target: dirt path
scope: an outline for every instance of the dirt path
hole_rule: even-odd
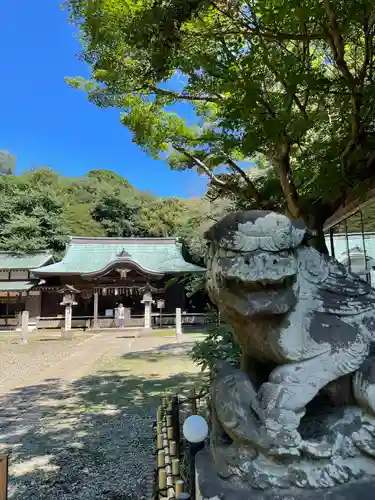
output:
[[[192,343],[192,339],[187,339],[181,344],[174,344],[171,338],[123,338],[112,332],[98,334],[79,343],[65,356],[54,364],[37,372],[20,386],[19,379],[15,379],[15,387],[0,398],[3,408],[0,414],[0,450],[11,451],[9,498],[13,500],[97,500],[144,499],[153,447],[152,424],[158,399],[165,390],[171,389],[176,390],[193,382],[198,371],[187,356],[187,352]]]
[[[30,376],[23,379],[8,380],[6,384],[2,386],[0,394],[0,403],[3,409],[0,413],[0,425],[12,426],[12,430],[19,426],[21,422],[27,422],[27,428],[39,419],[45,405],[52,405],[55,398],[56,387],[61,391],[74,381],[79,379],[89,374],[93,366],[103,357],[116,357],[125,355],[133,350],[138,351],[148,350],[167,343],[167,339],[146,337],[134,338],[118,337],[115,332],[106,332],[96,334],[75,345],[71,352],[51,366],[44,368]],[[35,395],[43,391],[43,400],[40,405],[35,405]],[[0,427],[0,451],[3,444]],[[22,431],[15,434],[21,436]],[[14,435],[12,441],[14,445]]]
[[[133,344],[138,348],[145,349],[166,343],[167,339],[159,338],[141,337],[137,339],[124,337],[113,331],[86,335],[75,338],[71,343],[68,341],[56,343],[43,349],[33,346],[11,345],[12,349],[4,352],[4,367],[0,366],[3,377],[0,383],[0,397],[5,395],[19,387],[35,385],[41,383],[45,380],[56,379],[71,381],[83,376],[98,359],[107,353],[116,355],[122,352],[128,352]],[[9,360],[10,356],[18,358],[13,364],[19,369],[9,370]]]

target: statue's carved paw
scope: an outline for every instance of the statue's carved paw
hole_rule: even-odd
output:
[[[333,445],[327,442],[301,441],[300,447],[301,451],[307,455],[312,458],[329,458],[333,456]]]
[[[352,439],[356,447],[361,451],[375,458],[375,427],[368,425],[364,425],[361,429],[353,433]]]
[[[273,447],[268,451],[268,455],[274,457],[299,457],[300,455],[300,451],[298,447],[284,447],[279,445],[274,447]]]
[[[301,437],[297,429],[299,421],[298,417],[294,412],[277,409],[271,409],[267,414],[265,424],[267,434],[270,440],[273,444],[272,448],[273,450],[272,455],[290,455],[295,456],[300,454],[298,450],[301,442]]]

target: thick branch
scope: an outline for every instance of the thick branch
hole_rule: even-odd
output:
[[[183,154],[191,160],[200,168],[205,172],[214,184],[223,188],[229,188],[229,184],[216,176],[215,175],[206,164],[183,148],[175,145],[173,147],[178,151]]]
[[[149,88],[154,94],[163,96],[170,97],[177,100],[198,101],[216,102],[220,100],[220,96],[216,97],[206,95],[206,96],[193,95],[182,93],[178,93],[158,88],[155,86]]]
[[[340,156],[340,167],[342,176],[344,181],[347,181],[348,159],[350,154],[356,147],[356,142],[352,137],[348,142],[345,148]]]
[[[364,60],[361,69],[359,73],[359,79],[361,83],[361,89],[363,90],[366,75],[369,64],[372,57],[372,41],[373,36],[370,32],[369,27],[369,21],[368,16],[364,21],[363,29],[364,33],[365,41],[365,51]]]
[[[308,120],[308,115],[306,110],[296,93],[290,89],[285,81],[280,75],[277,69],[271,62],[268,56],[268,49],[265,45],[263,38],[261,38],[261,43],[263,47],[263,55],[264,61],[267,66],[273,74],[278,82],[281,83],[285,90],[288,95],[296,105],[306,120]],[[254,23],[257,21],[254,17]]]
[[[262,201],[259,193],[257,189],[252,181],[249,177],[234,161],[229,158],[228,157],[227,162],[229,166],[235,173],[239,174],[246,183],[250,193],[257,203],[261,204]]]
[[[275,32],[271,30],[267,29],[263,29],[238,19],[233,16],[233,7],[231,6],[229,12],[219,6],[216,2],[211,2],[212,6],[229,19],[236,24],[242,26],[245,30],[233,30],[233,34],[238,34],[240,33],[244,35],[249,33],[263,37],[272,40],[320,40],[325,38],[323,33],[319,32],[305,33],[295,33]]]
[[[210,179],[213,185],[241,197],[241,193],[239,189],[227,182],[217,177],[206,164],[185,149],[181,147],[174,145],[175,149],[186,156],[205,172]],[[263,208],[268,208],[272,209],[273,204],[268,200],[262,201],[260,194],[251,180],[247,175],[234,161],[227,157],[227,163],[233,172],[237,173],[245,180],[251,196],[255,201],[258,204]],[[242,198],[244,198],[245,193],[242,193]]]
[[[290,142],[286,139],[278,146],[278,154],[276,158],[276,167],[279,173],[280,184],[285,197],[288,210],[292,217],[297,218],[301,215],[298,203],[298,194],[292,178],[292,175],[290,163]]]
[[[324,40],[326,34],[317,32],[315,33],[298,33],[294,34],[292,33],[274,32],[256,28],[251,28],[250,26],[246,26],[246,28],[240,29],[240,28],[233,30],[212,30],[205,32],[194,32],[194,38],[199,37],[207,38],[207,36],[214,36],[218,35],[225,36],[236,36],[240,35],[247,36],[260,36],[268,40],[275,41],[301,41]]]
[[[340,157],[340,167],[343,180],[347,182],[349,167],[348,161],[351,152],[356,149],[363,128],[361,122],[362,90],[362,81],[358,87],[357,81],[349,69],[345,57],[345,43],[341,33],[335,12],[329,0],[323,0],[327,16],[329,20],[329,24],[327,28],[327,39],[332,51],[336,66],[343,76],[351,93],[351,104],[353,111],[350,121],[351,127],[351,131],[350,138],[345,148]],[[369,57],[368,36],[365,35],[366,41],[364,64],[361,70],[361,74],[364,70],[363,79],[369,62],[367,59]],[[368,32],[368,28],[365,23],[364,29]]]
[[[329,25],[327,31],[328,38],[328,42],[332,50],[335,62],[339,70],[347,82],[351,90],[355,92],[355,80],[347,65],[345,58],[345,44],[343,38],[341,34],[335,12],[329,0],[324,0],[324,5],[328,19],[329,19]]]

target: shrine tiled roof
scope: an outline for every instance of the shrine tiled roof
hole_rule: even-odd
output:
[[[0,281],[0,291],[3,292],[20,292],[27,291],[31,290],[34,286],[38,284],[37,282],[27,281]]]
[[[24,270],[38,268],[53,260],[53,256],[49,253],[43,253],[20,255],[11,253],[3,251],[0,251],[0,270]]]
[[[184,261],[181,250],[181,245],[176,238],[114,238],[92,237],[72,237],[64,257],[60,262],[35,269],[35,275],[57,275],[68,274],[93,275],[104,272],[112,266],[119,263],[123,264],[130,263],[145,273],[156,274],[201,272],[205,269]]]

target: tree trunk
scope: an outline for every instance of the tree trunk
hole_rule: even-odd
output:
[[[317,250],[321,253],[327,255],[329,254],[328,248],[326,244],[324,232],[322,227],[318,228],[315,228],[315,234],[309,237],[308,239],[309,245]]]
[[[329,254],[324,235],[323,228],[325,221],[332,215],[333,211],[331,206],[324,204],[313,204],[312,206],[304,207],[302,213],[302,217],[308,227],[310,234],[308,237],[308,244],[327,256]]]

